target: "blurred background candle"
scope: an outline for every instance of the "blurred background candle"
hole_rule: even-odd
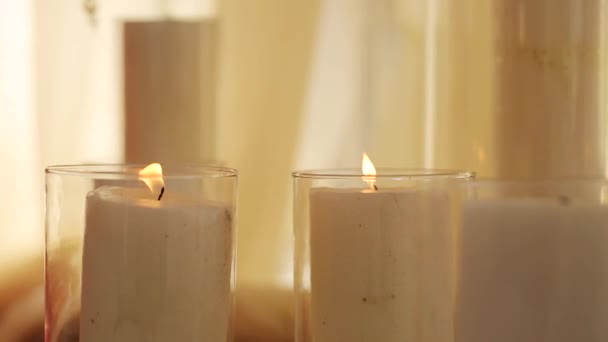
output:
[[[429,166],[444,168],[462,168],[476,170],[481,177],[531,179],[565,177],[593,177],[606,175],[607,166],[608,82],[608,3],[604,0],[579,1],[575,0],[494,0],[481,3],[474,0],[429,1],[437,29],[428,49],[435,58],[425,61],[430,87],[425,88],[425,98],[431,100],[424,115],[424,129],[425,163]]]

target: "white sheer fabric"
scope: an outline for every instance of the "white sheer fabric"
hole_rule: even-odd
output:
[[[13,341],[24,331],[42,322],[42,301],[41,297],[43,232],[42,225],[42,192],[43,188],[38,140],[38,121],[35,114],[35,97],[33,82],[33,3],[29,1],[20,1],[0,0],[0,76],[0,174],[3,198],[0,208],[0,286],[0,341]]]

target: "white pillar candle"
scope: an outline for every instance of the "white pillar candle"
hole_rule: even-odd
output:
[[[537,342],[541,341],[562,342],[582,341],[587,342],[599,342],[608,341],[608,247],[608,209],[597,205],[584,204],[554,199],[544,199],[506,200],[476,200],[465,203],[459,283],[456,314],[456,342]]]
[[[489,153],[489,157],[496,158],[497,176],[501,178],[555,178],[577,176],[585,177],[601,175],[606,173],[605,140],[605,121],[608,113],[605,66],[608,60],[605,37],[608,8],[606,0],[535,0],[531,1],[493,0],[492,5],[492,40],[494,52],[493,69],[486,71],[494,76],[496,82],[486,87],[493,89],[495,105],[494,142],[497,149]]]
[[[80,339],[85,342],[182,341],[202,341],[227,342],[230,324],[232,257],[232,208],[223,205],[185,198],[168,190],[160,200],[146,188],[124,188],[103,186],[89,193],[86,202],[86,223],[83,255],[82,300],[80,324]]]
[[[357,341],[403,342],[452,341],[452,259],[451,254],[452,236],[447,194],[413,189],[389,189],[371,190],[318,188],[311,190],[310,199],[311,304],[311,340],[316,342]]]

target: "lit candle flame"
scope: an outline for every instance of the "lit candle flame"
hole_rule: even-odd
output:
[[[374,189],[377,190],[377,188],[375,184],[376,180],[376,170],[373,164],[370,159],[366,153],[363,153],[362,160],[362,172],[364,176],[364,177],[361,178],[369,185],[370,189]]]
[[[164,192],[164,185],[162,168],[159,163],[153,163],[143,168],[139,173],[139,179],[145,183],[153,194],[159,194],[158,199],[159,200],[161,199]]]

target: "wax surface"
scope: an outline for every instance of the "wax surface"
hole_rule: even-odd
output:
[[[414,341],[418,342],[451,341],[452,331],[451,281],[452,269],[451,249],[452,235],[446,196],[438,193],[409,190],[390,190],[372,191],[356,189],[350,190],[340,190],[320,188],[312,190],[310,198],[311,300],[311,340],[317,342],[356,341],[374,341],[393,342]]]
[[[143,189],[133,189],[102,187],[88,193],[83,258],[82,295],[82,310],[80,320],[81,342],[196,341],[225,342],[228,338],[231,305],[232,239],[232,209],[218,204],[175,198],[168,189],[160,202]]]
[[[556,199],[540,200],[472,200],[465,205],[456,316],[456,342],[574,342],[608,342],[608,235],[608,209],[595,205],[578,204]]]

